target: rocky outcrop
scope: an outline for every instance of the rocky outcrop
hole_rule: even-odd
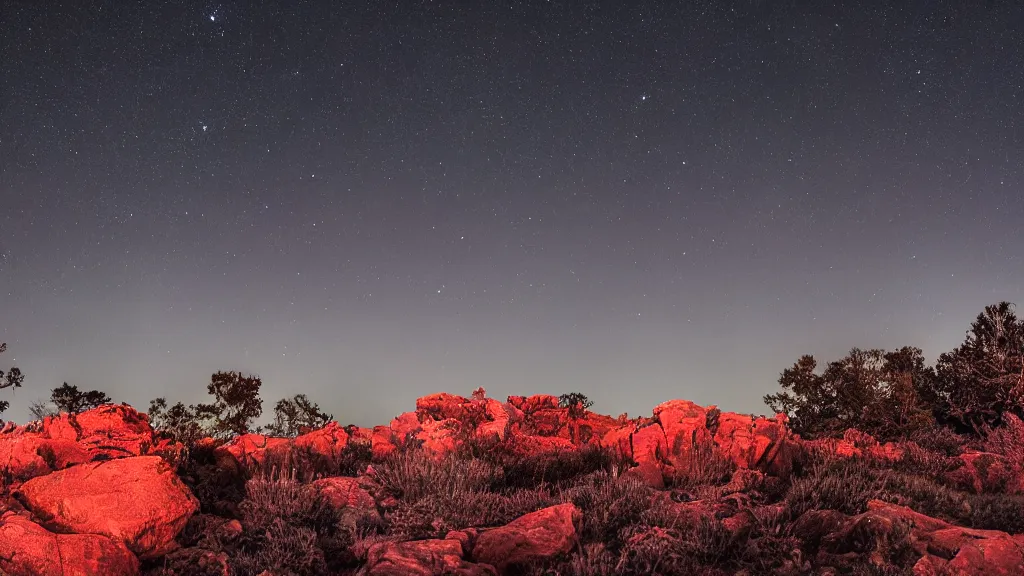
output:
[[[176,548],[175,538],[198,508],[198,502],[165,461],[155,456],[135,457],[81,465],[31,479],[14,492],[14,497],[42,521],[44,525],[62,533],[93,534],[103,535],[124,544],[141,559],[160,557]]]
[[[21,481],[79,464],[145,455],[157,455],[174,462],[181,454],[181,445],[155,434],[149,424],[148,416],[125,405],[105,405],[79,414],[64,413],[24,426],[6,425],[0,433],[0,472]]]

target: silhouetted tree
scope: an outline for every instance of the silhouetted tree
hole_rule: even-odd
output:
[[[956,349],[940,356],[936,365],[937,378],[934,392],[941,416],[962,429],[979,433],[988,426],[998,426],[1007,412],[1024,417],[1024,322],[1016,317],[1013,303],[1002,302],[987,307],[977,317],[967,332],[965,341]]]
[[[196,406],[186,406],[180,401],[169,408],[164,398],[153,399],[147,412],[153,428],[171,436],[175,440],[187,446],[191,446],[207,435],[207,431],[196,411]]]
[[[275,406],[275,421],[263,429],[266,433],[273,436],[292,437],[299,435],[308,429],[320,429],[332,420],[332,416],[322,412],[317,404],[311,401],[303,394],[297,394],[291,399],[280,399]]]
[[[22,372],[16,367],[11,367],[6,373],[0,370],[0,389],[9,388],[17,388],[21,387],[24,380]],[[9,401],[0,401],[0,413],[4,412],[9,406]],[[0,343],[0,355],[7,350],[7,343]]]
[[[828,364],[823,373],[816,373],[817,363],[813,356],[805,355],[780,375],[779,382],[784,391],[764,396],[764,400],[773,410],[787,414],[795,431],[806,437],[830,436],[840,434],[848,428],[856,428],[884,440],[902,438],[934,423],[930,407],[923,397],[933,387],[934,371],[925,364],[921,349],[906,347],[895,351],[853,349],[846,357]]]
[[[262,401],[259,394],[262,383],[258,376],[242,374],[238,372],[218,372],[213,374],[207,387],[208,393],[215,397],[212,404],[199,404],[194,407],[194,412],[200,421],[206,422],[211,436],[218,438],[224,438],[249,433],[253,422],[262,414]]]
[[[559,406],[569,409],[569,417],[575,419],[582,418],[585,414],[586,410],[593,406],[593,402],[588,397],[581,393],[576,392],[559,395]]]
[[[75,414],[110,403],[111,399],[105,393],[95,390],[83,392],[78,390],[77,386],[71,386],[65,381],[62,386],[52,390],[51,395],[51,401],[56,407],[58,411],[71,414]]]

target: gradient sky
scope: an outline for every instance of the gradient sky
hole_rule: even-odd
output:
[[[427,393],[487,388],[489,395],[584,392],[602,413],[640,415],[666,399],[684,398],[741,412],[766,412],[761,395],[777,390],[777,374],[806,352],[831,361],[854,347],[920,346],[930,359],[960,343],[969,324],[987,303],[1024,300],[1024,4],[1017,0],[820,3],[811,1],[517,2],[377,1],[44,2],[0,0],[0,339],[10,345],[0,365],[17,364],[27,375],[24,389],[0,391],[13,420],[27,420],[27,405],[65,381],[144,408],[157,395],[188,403],[206,400],[205,385],[217,369],[259,373],[267,412],[280,397],[304,392],[343,423],[383,424]]]

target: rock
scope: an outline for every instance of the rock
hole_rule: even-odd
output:
[[[394,441],[394,435],[390,427],[386,426],[376,426],[372,429],[371,444],[371,459],[378,462],[388,457],[396,451],[397,447]]]
[[[218,466],[225,469],[238,471],[251,470],[257,467],[264,467],[270,457],[283,457],[288,451],[291,446],[290,439],[269,437],[259,434],[245,434],[236,437],[226,444],[215,447],[214,452]]]
[[[14,495],[24,506],[54,530],[82,534],[101,534],[123,543],[141,559],[157,558],[176,548],[175,538],[198,508],[198,502],[165,461],[156,456],[141,456],[97,463],[84,464],[32,479],[22,485]]]
[[[55,534],[25,518],[12,513],[7,513],[0,517],[0,574],[7,576],[92,576],[101,574],[105,576],[134,576],[139,574],[140,566],[138,560],[124,544],[106,536],[95,534]]]
[[[336,468],[342,460],[349,441],[349,434],[336,422],[332,421],[325,426],[294,438],[291,443],[295,448],[305,452],[325,459],[331,468]]]
[[[797,518],[790,528],[793,535],[802,540],[808,550],[816,550],[822,543],[824,539],[846,526],[848,522],[848,517],[840,512],[833,510],[809,510]]]
[[[225,552],[216,552],[201,548],[184,548],[170,553],[161,560],[161,565],[174,574],[193,576],[230,576],[229,557]]]
[[[559,401],[558,397],[551,395],[534,395],[529,397],[519,396],[508,396],[507,400],[508,404],[521,411],[527,416],[531,416],[536,411],[542,409],[553,409],[559,407]]]
[[[1018,576],[1024,573],[1024,548],[1019,542],[1012,538],[1004,535],[1005,537],[972,540],[964,544],[947,566],[948,572],[960,576]]]
[[[581,511],[571,502],[542,509],[518,518],[505,526],[484,531],[479,534],[473,548],[472,559],[478,562],[490,564],[503,573],[511,567],[524,565],[547,560],[570,551],[577,541],[576,524],[581,518]]]
[[[313,488],[319,491],[332,508],[340,511],[349,510],[358,512],[363,511],[377,513],[376,502],[369,492],[361,486],[358,479],[347,477],[329,477],[317,480],[312,483]]]
[[[419,430],[416,434],[416,439],[422,442],[422,448],[428,452],[440,457],[455,451],[457,447],[456,434],[461,425],[459,421],[454,419],[436,421],[431,420],[421,424]]]
[[[634,477],[644,484],[657,490],[663,490],[665,487],[664,476],[661,467],[654,463],[649,461],[644,461],[637,466],[629,469],[623,473],[623,477]]]
[[[396,543],[386,542],[375,544],[369,549],[365,573],[369,576],[433,576],[439,574],[466,576],[497,576],[493,567],[470,563],[463,560],[463,552],[461,543],[454,539],[439,540],[435,539]]]
[[[472,401],[464,397],[446,393],[438,393],[416,399],[416,414],[426,416],[433,420],[439,420],[452,419],[461,420],[465,414],[465,405]]]
[[[633,460],[639,464],[648,462],[659,464],[663,456],[667,455],[668,451],[665,433],[657,423],[638,428],[631,436],[631,447]]]

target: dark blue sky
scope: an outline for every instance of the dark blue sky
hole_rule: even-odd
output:
[[[601,412],[643,414],[663,400],[681,397],[731,410],[762,412],[761,395],[775,390],[777,374],[806,352],[834,360],[852,347],[921,346],[930,358],[957,345],[975,314],[997,300],[1023,301],[1024,143],[1024,6],[1019,2],[628,2],[338,2],[306,1],[147,3],[110,0],[54,3],[0,0],[0,272],[0,338],[27,377],[6,416],[24,421],[29,403],[65,381],[144,408],[154,396],[196,403],[216,369],[260,373],[266,410],[281,396],[304,392],[343,422],[374,425],[412,407],[415,397],[439,391],[467,394],[482,384],[492,396],[583,391]]]

